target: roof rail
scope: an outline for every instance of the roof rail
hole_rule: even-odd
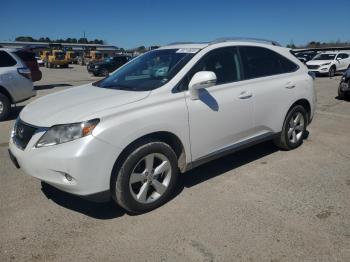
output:
[[[276,46],[281,46],[278,42],[271,40],[261,39],[257,38],[239,37],[222,37],[224,38],[219,38],[209,43],[210,45],[213,44],[225,42],[236,41],[245,41],[249,42],[264,43],[270,44]]]
[[[271,40],[261,39],[257,38],[241,37],[221,37],[223,38],[218,38],[212,41],[206,42],[174,42],[166,45],[173,45],[192,44],[205,44],[209,45],[226,42],[239,41],[251,42],[260,43],[264,43],[276,46],[281,46],[278,42]]]
[[[208,42],[173,42],[166,45],[168,46],[172,45],[176,45],[191,44],[208,44]]]

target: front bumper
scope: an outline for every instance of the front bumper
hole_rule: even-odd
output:
[[[328,74],[329,72],[330,67],[324,66],[321,67],[317,69],[307,69],[311,72],[313,72],[317,74]]]
[[[92,135],[73,141],[58,145],[40,148],[36,148],[35,145],[44,132],[40,131],[35,133],[24,150],[18,148],[11,137],[9,144],[10,152],[20,168],[27,174],[47,183],[63,191],[84,197],[95,196],[103,192],[109,192],[110,186],[110,179],[113,167],[116,160],[121,151],[117,148],[92,136]],[[70,182],[67,178],[68,174],[71,178]]]

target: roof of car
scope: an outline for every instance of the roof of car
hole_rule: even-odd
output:
[[[253,38],[231,37],[227,37],[223,38],[219,38],[209,42],[199,42],[195,43],[189,42],[178,42],[169,44],[158,49],[167,49],[174,48],[172,49],[181,48],[187,49],[188,48],[198,49],[202,49],[208,46],[216,44],[225,43],[231,43],[236,45],[239,44],[247,44],[256,43],[260,44],[277,46],[281,46],[278,42],[271,40]]]

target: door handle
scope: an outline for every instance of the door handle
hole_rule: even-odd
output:
[[[287,84],[286,82],[285,88],[290,89],[295,88],[295,84],[292,82],[288,82]]]
[[[251,97],[252,97],[252,93],[248,91],[244,91],[240,93],[239,98],[242,99],[247,99]]]

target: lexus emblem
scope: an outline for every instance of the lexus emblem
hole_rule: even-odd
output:
[[[19,137],[19,138],[23,139],[24,131],[23,127],[20,126],[19,128],[18,126],[17,133]]]

